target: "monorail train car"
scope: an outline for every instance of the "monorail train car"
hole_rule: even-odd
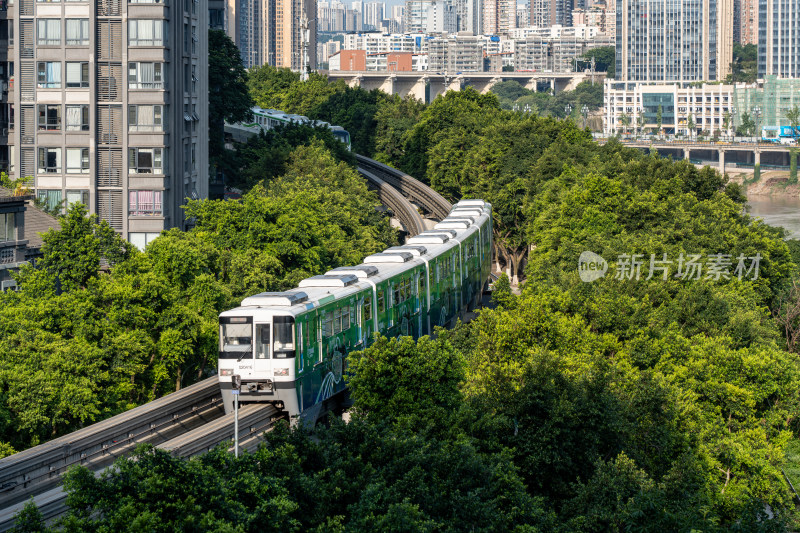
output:
[[[298,287],[284,292],[266,292],[245,298],[239,307],[220,313],[220,328],[218,373],[226,412],[233,410],[232,376],[237,375],[241,378],[240,402],[270,402],[293,417],[343,390],[346,353],[363,349],[372,344],[375,331],[387,336],[409,335],[417,338],[430,333],[435,326],[447,326],[466,311],[478,305],[490,273],[492,249],[492,220],[491,205],[481,200],[463,200],[454,206],[449,215],[432,229],[408,239],[405,245],[393,247],[365,258],[361,265],[340,267],[301,281]]]
[[[251,110],[254,121],[249,123],[237,123],[231,124],[226,122],[224,126],[225,133],[238,142],[247,142],[249,138],[256,136],[261,132],[273,129],[281,125],[298,124],[308,124],[329,129],[336,138],[347,146],[349,151],[351,147],[351,139],[348,131],[340,126],[332,125],[323,121],[313,120],[301,115],[286,113],[282,111],[271,109],[264,109],[254,105]]]

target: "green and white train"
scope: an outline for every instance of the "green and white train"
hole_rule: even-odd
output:
[[[298,288],[282,292],[265,292],[244,299],[239,307],[220,314],[219,377],[226,413],[233,409],[232,375],[241,378],[240,402],[270,402],[293,417],[346,388],[344,377],[347,352],[366,348],[372,343],[375,331],[387,336],[409,335],[416,338],[430,333],[434,326],[447,326],[466,311],[478,305],[490,273],[492,246],[492,220],[491,205],[481,200],[461,200],[447,217],[430,230],[408,239],[406,243],[366,257],[361,265],[342,267],[301,281]]]

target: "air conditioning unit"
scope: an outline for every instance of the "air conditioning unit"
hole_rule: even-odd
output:
[[[0,289],[4,292],[8,290],[12,290],[17,291],[18,287],[16,281],[12,280],[8,280],[0,282]]]

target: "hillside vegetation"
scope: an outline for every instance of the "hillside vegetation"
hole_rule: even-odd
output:
[[[306,85],[275,69],[250,77],[252,98],[262,104],[291,111],[329,109],[354,122],[332,121],[355,131],[375,132],[365,151],[426,181],[449,198],[478,197],[493,202],[497,262],[511,274],[499,280],[493,297],[497,306],[468,324],[421,340],[380,338],[367,350],[348,355],[349,383],[355,404],[350,421],[315,430],[279,426],[256,453],[234,459],[221,449],[187,462],[146,446],[97,478],[84,469],[74,468],[66,478],[71,513],[53,528],[68,531],[146,530],[151,531],[473,531],[566,532],[647,531],[760,532],[797,530],[797,519],[791,492],[781,470],[800,430],[800,364],[794,339],[799,332],[797,243],[746,215],[742,192],[712,169],[667,160],[610,142],[600,147],[574,122],[501,110],[497,97],[468,90],[448,93],[428,106],[380,95],[366,97],[313,77]],[[242,204],[202,202],[189,205],[199,224],[191,233],[169,232],[142,254],[125,251],[109,275],[91,276],[57,297],[51,268],[23,274],[23,294],[6,296],[15,313],[4,318],[3,352],[13,353],[37,335],[59,347],[93,347],[102,372],[116,368],[111,361],[142,363],[155,353],[152,375],[168,375],[161,388],[174,385],[162,361],[182,361],[176,339],[214,343],[214,310],[270,282],[280,288],[324,266],[351,261],[392,239],[380,220],[362,219],[375,202],[341,192],[352,171],[317,147],[299,149],[286,177],[252,191]],[[155,319],[154,305],[92,306],[73,295],[102,295],[118,279],[147,295],[180,290],[180,307]],[[103,309],[103,316],[153,317],[133,332],[120,326],[100,342],[94,340],[99,327],[66,330],[54,309]],[[607,275],[590,283],[581,280],[577,259],[587,250],[608,261]],[[43,529],[37,510],[30,505],[19,518],[26,531]],[[136,335],[160,350],[111,348]],[[696,254],[704,261],[701,276],[686,275],[686,259]],[[627,275],[622,257],[642,259],[641,276]],[[83,353],[55,361],[67,370],[87,362]],[[723,256],[730,260],[726,274],[714,275],[708,263]],[[185,328],[161,341],[150,337],[172,324]],[[145,396],[154,382],[139,378],[130,388]],[[666,275],[652,274],[651,258],[668,262]],[[735,272],[740,256],[759,271]],[[319,163],[343,178],[329,182]],[[359,109],[371,117],[359,131]],[[510,292],[511,281],[520,281],[521,295]],[[7,376],[3,391],[18,391]],[[188,309],[204,313],[192,324]],[[260,207],[239,223],[253,202]],[[149,278],[156,289],[140,289]]]

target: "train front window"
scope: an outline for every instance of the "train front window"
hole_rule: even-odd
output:
[[[295,357],[294,328],[294,317],[274,317],[274,330],[273,357],[277,359]]]
[[[269,359],[270,355],[269,351],[270,341],[270,324],[256,324],[256,359]]]
[[[221,325],[221,330],[220,334],[221,342],[221,358],[226,359],[238,359],[246,356],[248,352],[252,353],[252,324],[248,323],[227,323]]]

